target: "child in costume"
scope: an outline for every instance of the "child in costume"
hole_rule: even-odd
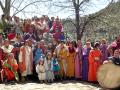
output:
[[[36,66],[36,71],[38,75],[38,77],[41,83],[44,82],[45,82],[46,76],[45,68],[43,59],[42,58]]]

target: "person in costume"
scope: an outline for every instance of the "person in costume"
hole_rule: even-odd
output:
[[[66,76],[67,64],[68,50],[67,46],[64,44],[64,41],[60,41],[62,42],[57,46],[55,51],[57,55],[59,66],[60,64],[60,73],[61,77],[65,78]]]
[[[25,81],[25,77],[30,76],[28,75],[32,75],[33,67],[33,54],[32,49],[29,45],[29,41],[25,41],[25,45],[21,46],[20,48],[19,61],[19,68],[22,78],[21,76],[22,81]]]
[[[43,58],[40,58],[39,63],[37,63],[36,67],[36,71],[38,75],[38,78],[42,84],[43,81],[44,83],[46,79],[46,71],[44,62]]]
[[[7,38],[6,41],[5,39],[1,48],[3,51],[2,60],[6,60],[6,58],[7,54],[12,53],[13,53],[14,46],[10,44],[10,42]]]
[[[114,55],[113,56],[108,58],[109,59],[105,61],[104,64],[110,62],[111,62],[116,65],[120,66],[120,49],[116,49],[114,52]]]
[[[56,54],[57,53],[53,53],[52,64],[53,68],[52,66],[52,70],[54,73],[55,80],[57,80],[61,78],[60,75],[60,66],[58,62],[58,60]]]
[[[38,63],[40,58],[43,56],[43,52],[40,46],[40,42],[39,44],[38,42],[34,52],[34,63],[37,64]]]
[[[53,34],[53,38],[57,39],[56,40],[57,42],[60,37],[61,33],[63,29],[62,23],[60,21],[58,17],[57,17],[53,23],[53,25],[51,29],[51,31]]]
[[[108,48],[107,50],[108,46],[107,42],[104,38],[103,40],[102,38],[100,48],[102,55],[101,59],[104,60],[101,62],[103,62],[108,59],[109,55],[108,54]]]
[[[82,67],[81,69],[82,63],[82,44],[80,40],[79,40],[77,44],[76,52],[75,59],[75,78],[77,79],[81,79],[81,73]]]
[[[114,52],[116,49],[120,49],[120,35],[118,36],[117,36],[116,40],[113,42],[108,46],[108,50],[110,54],[110,56],[113,56]]]
[[[13,53],[9,53],[7,59],[4,61],[2,61],[2,65],[1,76],[1,80],[4,81],[5,80],[10,81],[15,79],[15,80],[19,81],[19,77],[17,72],[18,68],[18,65],[16,59],[14,58],[14,54]]]
[[[70,79],[74,77],[75,69],[75,49],[72,42],[70,42],[68,48],[68,52],[67,65],[67,72],[66,73],[68,78]]]
[[[90,51],[89,56],[89,68],[88,77],[88,81],[95,82],[97,82],[97,78],[96,77],[97,71],[100,66],[102,62],[101,58],[101,54],[102,54],[99,48],[100,46],[100,45],[97,41],[94,45],[94,48]]]
[[[88,76],[89,64],[89,60],[88,59],[90,50],[92,49],[91,44],[90,42],[86,42],[86,44],[84,48],[83,47],[83,52],[82,65],[82,80],[84,81],[88,81]]]
[[[44,64],[45,62],[46,75],[46,80],[49,82],[53,82],[54,78],[54,74],[52,68],[53,67],[52,60],[52,53],[50,52],[48,52],[45,59]]]

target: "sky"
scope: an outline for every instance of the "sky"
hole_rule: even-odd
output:
[[[58,8],[60,7],[50,6],[52,5],[48,6],[48,3],[43,3],[45,4],[41,3],[36,3],[38,4],[30,5],[29,7],[25,8],[25,10],[20,13],[17,14],[18,17],[23,18],[30,18],[34,16],[36,16],[40,17],[42,15],[47,15],[51,17],[52,16],[56,16],[54,17],[60,16],[58,17],[63,18],[74,17],[74,12],[70,10],[72,9],[70,8],[64,9]],[[91,0],[91,2],[83,7],[83,10],[85,10],[79,13],[82,15],[86,15],[91,14],[97,12],[102,9],[106,7],[109,3],[109,0]],[[27,1],[34,1],[32,0],[22,0],[24,1],[21,6],[22,7],[17,8],[19,9],[23,8],[23,7],[29,3],[31,3]],[[16,0],[15,4],[13,5],[17,7],[18,7],[20,2],[20,0]],[[11,16],[15,10],[15,9],[12,8],[11,11]],[[0,16],[2,13],[2,11],[0,7]],[[60,1],[63,2],[61,1],[66,1],[64,0],[58,0]],[[57,0],[53,0],[53,1],[57,1]]]

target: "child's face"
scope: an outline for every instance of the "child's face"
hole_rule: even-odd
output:
[[[48,54],[48,59],[51,59],[52,58],[52,54]]]
[[[43,61],[40,61],[40,65],[43,65]]]

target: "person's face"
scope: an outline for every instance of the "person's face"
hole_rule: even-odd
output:
[[[71,44],[70,42],[69,47],[73,47],[72,42]]]
[[[40,61],[40,65],[43,65],[43,61]]]
[[[47,46],[50,48],[52,48],[52,44],[51,43]]]
[[[87,43],[86,46],[88,48],[90,48],[90,43]]]
[[[12,55],[11,53],[8,58],[11,59],[15,58],[14,57],[13,53]]]
[[[52,58],[52,54],[50,52],[48,55],[48,59],[51,59]]]
[[[61,49],[62,48],[64,47],[64,43],[62,41],[60,45],[61,45]]]
[[[116,57],[120,57],[120,54],[119,50],[115,50],[114,53],[115,58]]]
[[[38,48],[40,48],[40,44],[38,42],[37,47]]]
[[[102,39],[101,44],[105,44],[106,42],[107,41],[103,40]]]
[[[54,18],[52,16],[51,20],[54,21]]]
[[[26,46],[29,46],[29,42],[27,40],[25,43]]]
[[[9,46],[9,41],[5,41],[4,44],[5,46]]]

